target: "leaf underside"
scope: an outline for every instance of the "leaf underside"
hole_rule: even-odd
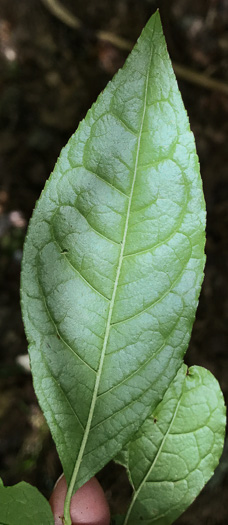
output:
[[[158,12],[149,21],[125,65],[104,90],[64,149],[35,209],[29,228],[24,250],[22,278],[22,306],[36,393],[53,435],[68,483],[75,478],[75,489],[84,483],[117,453],[138,429],[145,419],[157,406],[181,365],[189,340],[203,277],[205,230],[205,208],[194,140],[168,55]]]
[[[133,497],[126,517],[117,519],[117,524],[130,525],[136,525],[143,523],[150,525],[170,525],[183,513],[194,500],[213,473],[218,463],[223,449],[226,419],[224,401],[223,396],[218,383],[211,373],[203,368],[195,366],[189,369],[183,365],[168,389],[162,401],[151,416],[147,418],[143,425],[118,459],[126,467],[133,489]]]

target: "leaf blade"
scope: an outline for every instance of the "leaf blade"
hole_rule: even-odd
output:
[[[73,487],[78,472],[78,487],[105,464],[129,439],[149,413],[151,405],[156,406],[179,367],[189,339],[203,274],[205,210],[194,142],[169,60],[159,19],[157,13],[149,22],[125,66],[104,91],[64,150],[37,206],[29,230],[24,252],[22,283],[22,302],[24,319],[30,345],[30,353],[35,389],[56,443],[68,483]]]
[[[125,525],[135,525],[139,522],[156,525],[169,525],[175,521],[193,501],[213,474],[218,463],[223,449],[226,422],[224,400],[218,383],[212,374],[203,368],[195,366],[187,371],[187,367],[183,365],[167,391],[162,401],[153,414],[144,423],[133,440],[125,450],[124,463],[129,473],[134,492],[133,498],[126,516],[122,521]]]
[[[0,486],[0,523],[4,525],[31,525],[32,522],[35,525],[54,525],[54,520],[50,505],[41,493],[34,487],[25,482],[21,482],[16,485],[8,487]]]

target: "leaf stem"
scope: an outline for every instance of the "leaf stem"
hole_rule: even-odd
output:
[[[66,525],[72,525],[72,523],[70,513],[70,507],[67,508],[65,513],[65,504],[64,507],[64,513],[63,524]],[[66,501],[65,499],[65,503],[66,505]]]

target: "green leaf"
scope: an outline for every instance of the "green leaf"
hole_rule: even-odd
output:
[[[34,487],[24,482],[22,482],[14,486],[8,487],[0,486],[0,525],[54,525],[54,520],[50,505],[41,493]]]
[[[69,486],[69,493],[86,481],[115,455],[138,429],[152,409],[157,406],[180,366],[188,344],[197,305],[204,268],[205,208],[194,140],[168,55],[159,17],[157,12],[149,21],[125,65],[104,90],[64,149],[34,211],[24,249],[22,280],[22,309],[29,347],[35,390],[53,435]]]
[[[223,448],[226,422],[224,400],[218,383],[211,373],[203,368],[195,366],[189,369],[183,365],[167,391],[162,401],[152,415],[144,423],[141,428],[126,448],[125,453],[117,459],[126,466],[134,491],[131,503],[125,518],[118,518],[117,522],[126,525],[136,525],[143,523],[157,525],[169,525],[175,521],[194,500],[205,484],[209,480],[218,464]]]

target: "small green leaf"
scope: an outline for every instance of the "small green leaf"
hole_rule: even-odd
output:
[[[204,369],[196,366],[189,369],[184,364],[167,391],[162,401],[152,415],[144,423],[118,460],[126,466],[134,491],[131,504],[125,518],[117,522],[126,525],[138,525],[143,522],[149,525],[169,525],[175,521],[193,501],[213,474],[221,455],[224,443],[225,426],[226,422],[224,400],[218,383],[211,373]]]
[[[14,486],[8,487],[0,486],[0,525],[54,525],[54,520],[50,505],[41,493],[34,487],[24,482],[22,482]]]
[[[22,280],[22,305],[36,393],[53,435],[69,486],[66,507],[74,490],[86,481],[114,456],[138,429],[153,408],[157,406],[180,366],[189,341],[203,276],[205,232],[205,208],[194,140],[168,55],[159,16],[157,12],[149,21],[126,63],[99,97],[63,151],[37,205],[31,221],[24,250]]]

